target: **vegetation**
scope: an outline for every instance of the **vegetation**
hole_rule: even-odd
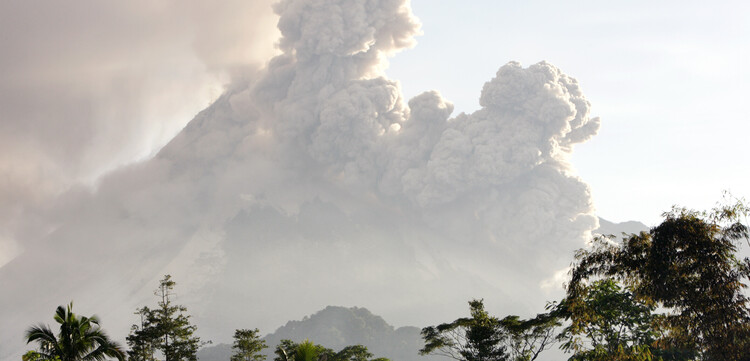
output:
[[[613,236],[595,238],[590,248],[579,250],[576,254],[565,298],[548,306],[548,312],[526,321],[520,321],[517,316],[509,316],[501,320],[487,315],[480,300],[470,302],[472,316],[437,326],[424,328],[422,332],[425,344],[421,354],[438,354],[462,361],[485,360],[533,360],[554,342],[559,340],[561,349],[572,354],[568,360],[663,360],[741,361],[750,359],[750,304],[744,291],[750,275],[750,260],[737,258],[738,247],[743,240],[748,241],[748,227],[740,221],[748,215],[748,208],[741,202],[728,205],[722,205],[707,213],[678,208],[664,214],[664,222],[647,232],[628,236],[618,243]],[[564,323],[565,327],[554,337],[555,327]]]
[[[739,259],[738,249],[744,240],[750,244],[748,227],[741,222],[750,211],[741,201],[705,212],[676,208],[664,214],[664,221],[649,231],[626,236],[618,242],[613,235],[595,238],[589,248],[576,251],[564,299],[548,304],[546,312],[529,319],[511,315],[500,319],[485,311],[483,300],[469,301],[470,316],[422,329],[423,347],[418,353],[441,355],[460,361],[532,361],[555,344],[570,354],[569,361],[615,360],[620,361],[750,361],[750,300],[745,292],[750,275],[750,258]],[[195,361],[198,348],[204,344],[195,334],[196,327],[190,323],[186,307],[171,303],[175,281],[167,274],[161,281],[155,294],[159,299],[156,309],[144,307],[137,310],[140,320],[127,338],[129,359],[133,361]],[[27,343],[36,343],[38,348],[23,355],[23,361],[101,361],[111,357],[124,361],[125,355],[118,344],[110,340],[101,328],[97,317],[81,317],[73,313],[71,305],[58,307],[54,319],[61,326],[57,335],[46,325],[32,326],[26,333]],[[276,348],[274,361],[387,361],[383,358],[376,358],[362,345],[346,346],[337,352],[307,340],[299,344],[283,338]],[[257,329],[237,329],[230,361],[265,361],[263,350],[268,347]],[[341,314],[342,319],[372,319],[381,323],[378,327],[389,329],[382,319],[357,309],[343,311],[329,307],[328,313]],[[364,331],[354,327],[352,333]]]
[[[418,351],[423,345],[420,333],[421,328],[413,327],[403,327],[395,328],[387,323],[382,317],[373,314],[367,309],[355,307],[348,308],[335,306],[329,306],[301,320],[290,321],[264,338],[273,351],[284,339],[299,341],[308,339],[332,349],[339,350],[351,345],[366,345],[369,351],[378,356],[385,356],[394,360],[405,361],[409,360],[416,361],[424,358],[419,356]],[[274,354],[270,351],[269,360],[273,360]]]
[[[532,319],[523,320],[516,316],[508,316],[501,320],[491,316],[484,310],[483,300],[474,300],[469,302],[471,318],[459,318],[453,322],[424,328],[422,334],[425,341],[425,347],[419,351],[421,355],[434,354],[449,357],[459,361],[528,361],[535,360],[543,350],[548,349],[554,340],[554,330],[559,324],[556,318],[548,314],[541,314]]]
[[[265,341],[261,339],[259,335],[260,332],[257,328],[253,330],[245,329],[239,329],[235,331],[234,338],[234,343],[232,347],[234,351],[230,361],[264,361],[267,357],[261,353],[263,349],[267,348]]]
[[[57,335],[46,325],[33,326],[27,330],[25,336],[28,343],[36,342],[39,348],[35,351],[29,351],[24,357],[24,361],[99,361],[108,358],[116,358],[121,361],[125,360],[125,355],[118,344],[108,338],[106,334],[99,325],[99,319],[95,316],[88,317],[82,316],[80,317],[72,312],[72,302],[66,307],[61,306],[57,307],[54,319],[61,326]]]
[[[529,361],[536,360],[539,355],[545,350],[549,349],[554,344],[556,328],[561,325],[558,317],[550,313],[542,313],[533,318],[526,320],[521,319],[517,316],[508,316],[500,321],[503,328],[508,336],[507,342],[512,361]]]
[[[165,275],[155,293],[159,299],[157,308],[153,309],[146,307],[137,310],[136,314],[141,316],[141,325],[133,325],[131,333],[127,338],[127,342],[131,349],[128,353],[130,361],[149,361],[156,360],[156,350],[160,353],[164,361],[197,361],[196,353],[199,347],[203,345],[198,337],[193,334],[198,328],[190,323],[186,307],[172,304],[170,297],[176,283],[172,281],[170,275]]]
[[[273,361],[390,361],[386,358],[372,358],[373,356],[365,346],[360,345],[348,346],[337,352],[325,347],[313,343],[307,340],[301,343],[295,343],[290,340],[282,340],[275,350],[276,356]]]
[[[625,284],[631,289],[634,299],[644,304],[656,305],[668,312],[655,316],[654,329],[661,337],[647,346],[673,359],[690,359],[695,356],[702,360],[741,360],[750,354],[750,311],[747,298],[743,292],[746,280],[750,277],[750,259],[739,260],[736,255],[739,241],[748,239],[748,228],[739,221],[748,209],[741,203],[729,206],[722,206],[710,212],[699,212],[677,208],[665,214],[665,220],[649,232],[631,236],[620,243],[612,243],[609,238],[597,239],[592,250],[578,251],[567,292],[569,300],[581,299],[586,293],[586,281],[597,276],[609,277]]]
[[[650,347],[654,342],[658,334],[653,327],[655,305],[645,303],[635,299],[632,293],[624,289],[612,279],[602,279],[584,287],[576,298],[564,300],[555,308],[559,316],[571,321],[557,337],[563,341],[561,348],[575,355],[570,360],[640,360],[653,358]]]
[[[462,361],[478,361],[507,360],[509,356],[506,352],[506,347],[503,343],[507,335],[501,327],[499,320],[488,315],[484,308],[483,300],[474,300],[469,302],[471,318],[460,318],[452,322],[424,328],[422,334],[425,340],[425,347],[420,350],[420,354],[425,355],[433,353]]]

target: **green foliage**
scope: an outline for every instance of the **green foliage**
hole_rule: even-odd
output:
[[[535,317],[527,320],[512,315],[499,320],[489,315],[484,309],[483,300],[474,300],[469,302],[471,318],[461,318],[449,323],[423,328],[422,333],[426,345],[420,351],[421,355],[434,354],[449,357],[460,361],[489,360],[531,361],[536,359],[541,352],[551,347],[555,340],[555,330],[560,324],[558,316],[552,313],[539,314]]]
[[[740,220],[749,212],[745,205],[739,202],[732,205],[719,206],[711,212],[700,212],[679,208],[664,214],[665,220],[648,232],[626,238],[619,244],[608,238],[596,238],[593,249],[578,251],[567,293],[568,300],[585,298],[586,280],[599,276],[615,279],[626,284],[640,303],[657,305],[668,311],[656,319],[661,334],[654,344],[653,354],[661,353],[664,359],[693,359],[730,361],[741,360],[750,352],[750,313],[747,296],[742,292],[746,287],[744,283],[750,278],[750,259],[739,260],[736,255],[740,240],[748,240],[748,229]]]
[[[307,340],[295,346],[293,353],[292,361],[314,361],[318,360],[319,355],[326,354],[327,349],[326,349],[321,346],[314,344],[308,340]]]
[[[42,355],[38,352],[31,350],[22,355],[22,361],[40,361],[45,360]],[[52,358],[46,360],[53,361],[60,361],[60,357],[56,355]]]
[[[266,356],[261,353],[263,349],[268,348],[264,340],[260,339],[259,332],[260,332],[257,328],[253,330],[245,329],[239,329],[235,331],[234,338],[234,343],[232,347],[234,351],[230,361],[262,361],[266,359]]]
[[[296,348],[296,344],[293,341],[286,339],[280,341],[276,348],[274,352],[275,356],[274,361],[291,361],[293,352]]]
[[[512,356],[510,360],[517,361],[533,361],[545,350],[551,347],[555,340],[555,330],[560,324],[558,316],[552,313],[542,313],[533,318],[526,320],[521,319],[517,316],[512,315],[506,317],[500,321],[502,327],[508,335],[507,342]]]
[[[424,328],[421,333],[425,341],[425,347],[419,351],[421,355],[435,354],[449,357],[461,361],[485,361],[508,360],[509,356],[503,343],[506,336],[498,319],[490,316],[484,309],[483,300],[474,300],[469,302],[471,318],[460,318],[452,322]]]
[[[614,279],[602,279],[581,288],[576,298],[566,299],[554,307],[559,314],[569,320],[570,324],[562,331],[558,338],[563,340],[562,349],[575,354],[569,360],[598,360],[606,356],[624,360],[651,359],[651,346],[659,334],[654,327],[654,317],[652,313],[656,307],[653,303],[647,304],[634,298],[632,293],[623,289]]]
[[[189,315],[184,314],[188,311],[184,306],[172,304],[170,297],[175,284],[170,275],[166,275],[160,282],[160,286],[154,294],[160,298],[157,308],[153,309],[146,307],[140,309],[135,313],[141,315],[141,325],[134,325],[131,329],[131,334],[126,338],[131,350],[127,352],[131,361],[147,361],[156,360],[156,351],[160,352],[165,361],[178,361],[182,360],[195,361],[198,348],[202,345],[199,337],[193,335],[197,328],[189,322]]]
[[[27,352],[22,356],[22,361],[37,361],[41,360],[41,356],[38,352],[31,350]],[[55,360],[59,360],[58,356],[57,358],[56,356]]]
[[[592,349],[577,353],[570,358],[569,361],[651,361],[662,360],[661,358],[655,359],[648,346],[639,346],[627,347],[619,346],[613,349],[608,349],[599,345]]]
[[[126,339],[130,349],[127,353],[130,361],[154,361],[155,359],[156,344],[158,343],[159,339],[157,335],[156,328],[147,326],[151,311],[147,306],[139,309],[134,313],[140,316],[140,325],[133,325],[131,328],[131,333]]]
[[[126,357],[116,342],[111,341],[99,325],[99,321],[96,316],[88,317],[78,316],[72,312],[72,301],[66,308],[62,306],[57,307],[54,319],[60,326],[59,334],[55,335],[47,325],[40,325],[29,328],[26,332],[27,343],[36,342],[38,346],[38,351],[29,351],[23,356],[24,361],[100,361],[109,358],[116,358],[121,361]]]
[[[319,345],[314,344],[308,340],[298,344],[288,340],[282,340],[276,349],[275,354],[277,355],[274,361],[391,361],[386,358],[380,358],[372,359],[373,355],[365,346],[359,345],[348,346],[337,352]]]
[[[365,346],[359,345],[354,345],[352,346],[348,346],[343,349],[334,355],[331,361],[367,361],[374,356],[368,350]]]

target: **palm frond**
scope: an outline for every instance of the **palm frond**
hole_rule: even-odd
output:
[[[78,317],[72,310],[72,302],[66,307],[58,306],[54,316],[55,321],[60,325],[60,331],[56,336],[48,326],[41,324],[37,326],[30,327],[25,334],[28,343],[37,342],[40,350],[41,360],[78,361],[103,361],[109,358],[115,358],[121,361],[125,361],[125,355],[119,344],[110,340],[100,327],[98,317]]]

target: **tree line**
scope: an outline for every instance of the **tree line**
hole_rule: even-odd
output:
[[[422,334],[426,344],[420,353],[442,355],[461,361],[532,361],[555,344],[570,355],[568,361],[686,361],[693,360],[716,361],[750,361],[750,310],[746,293],[746,283],[750,277],[750,259],[739,257],[738,250],[742,243],[748,243],[748,227],[742,222],[747,217],[748,209],[741,200],[733,204],[724,204],[704,213],[677,207],[663,214],[663,222],[649,231],[625,236],[619,241],[613,236],[595,237],[590,247],[576,251],[566,287],[566,298],[548,304],[544,312],[525,320],[513,315],[501,319],[488,315],[481,300],[470,301],[470,316],[447,323],[424,328]]]
[[[199,348],[211,342],[205,342],[195,335],[197,327],[189,322],[190,317],[185,306],[174,304],[171,298],[176,284],[169,275],[165,275],[155,293],[158,299],[156,308],[143,307],[136,310],[135,314],[139,316],[139,323],[133,325],[126,339],[129,349],[125,350],[122,346],[111,340],[99,325],[99,319],[95,316],[90,317],[80,316],[72,312],[72,303],[57,308],[54,319],[59,325],[59,331],[56,335],[48,325],[33,326],[26,331],[26,343],[37,343],[37,349],[28,351],[23,357],[23,361],[102,361],[108,359],[116,359],[120,361],[197,361],[197,352]],[[348,346],[338,351],[315,344],[308,340],[298,343],[288,340],[283,340],[276,348],[274,361],[390,361],[386,358],[374,358],[365,346],[359,345]],[[229,361],[263,361],[267,358],[262,352],[267,346],[258,329],[237,329],[234,334],[233,353]]]
[[[740,201],[703,212],[677,208],[665,213],[663,222],[649,231],[624,236],[620,241],[611,235],[594,238],[590,246],[576,252],[563,299],[548,303],[545,311],[527,320],[513,315],[500,318],[490,315],[484,308],[483,300],[469,301],[470,316],[421,330],[425,344],[419,353],[441,355],[460,361],[532,361],[555,345],[570,354],[568,361],[750,361],[750,310],[745,290],[750,274],[750,259],[739,257],[738,250],[743,241],[749,244],[748,227],[742,222],[748,214],[748,207]],[[110,358],[122,361],[197,361],[197,349],[206,344],[197,335],[184,306],[174,304],[170,298],[176,283],[166,274],[155,293],[159,300],[155,308],[144,307],[136,310],[141,322],[132,326],[127,352],[101,329],[98,318],[78,316],[72,312],[72,304],[58,307],[54,317],[60,328],[56,335],[47,325],[33,326],[26,331],[27,343],[36,343],[37,348],[24,354],[23,361],[100,361]],[[388,361],[384,358],[376,358],[362,345],[353,345],[337,351],[306,341],[299,343],[284,339],[276,348],[274,361]],[[262,351],[268,347],[260,337],[258,329],[240,329],[235,332],[231,361],[265,361]]]

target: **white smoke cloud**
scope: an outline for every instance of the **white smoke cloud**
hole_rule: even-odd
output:
[[[229,80],[241,78],[251,68],[260,66],[275,53],[273,46],[277,32],[269,31],[277,19],[270,9],[271,0],[248,1],[230,0],[216,4],[199,1],[150,1],[106,2],[86,0],[74,2],[7,1],[0,5],[0,52],[0,158],[0,228],[15,229],[20,218],[33,209],[43,208],[60,193],[81,182],[92,183],[102,174],[116,167],[151,155],[168,141],[195,113],[215,99]],[[0,240],[2,248],[18,248],[18,244]]]
[[[333,304],[362,305],[402,324],[422,325],[441,321],[472,297],[498,297],[508,312],[530,312],[530,298],[542,303],[540,285],[569,263],[574,249],[579,248],[597,225],[587,185],[573,175],[567,160],[574,146],[596,134],[600,120],[589,117],[589,105],[575,81],[544,61],[526,68],[515,62],[504,65],[482,90],[480,111],[450,117],[454,106],[434,90],[404,102],[397,82],[384,77],[385,57],[413,45],[420,26],[404,0],[284,0],[275,5],[281,33],[280,54],[259,71],[236,76],[228,91],[200,113],[152,159],[122,168],[103,177],[96,192],[81,187],[69,191],[52,207],[39,214],[50,233],[23,240],[27,251],[0,269],[0,282],[6,287],[0,298],[5,310],[0,316],[15,326],[46,320],[55,306],[75,298],[81,313],[98,312],[113,335],[125,336],[135,307],[153,303],[148,296],[162,274],[172,273],[178,283],[179,301],[189,306],[202,332],[217,341],[226,341],[234,328],[259,327],[267,331],[288,319]],[[17,345],[21,329],[0,328],[1,344]],[[12,346],[0,356],[5,360],[21,350]],[[213,57],[205,62],[223,68],[223,62]]]

